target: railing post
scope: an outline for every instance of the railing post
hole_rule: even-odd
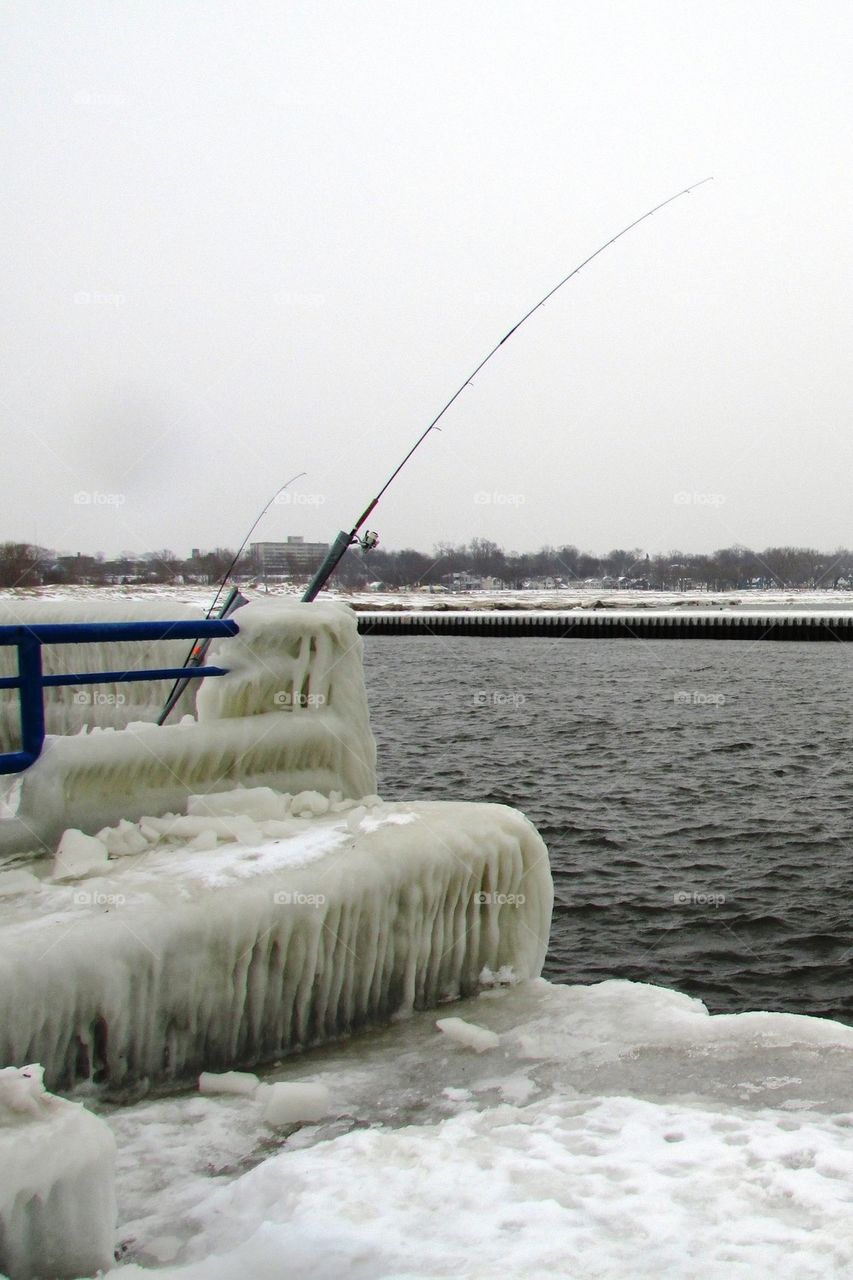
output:
[[[45,739],[45,718],[42,689],[42,673],[41,644],[35,636],[25,635],[18,644],[18,657],[20,684],[20,703],[22,750],[34,760],[40,755]]]

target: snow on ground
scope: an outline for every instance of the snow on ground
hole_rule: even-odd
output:
[[[762,1278],[801,1280],[850,1275],[853,1263],[853,1029],[827,1021],[777,1014],[709,1015],[701,1003],[672,991],[617,980],[588,987],[554,986],[542,980],[492,989],[452,1006],[452,1014],[498,1035],[498,1045],[480,1052],[438,1032],[436,1010],[260,1072],[263,1080],[324,1085],[332,1102],[328,1120],[277,1130],[263,1121],[263,1096],[178,1096],[117,1108],[95,1102],[118,1140],[120,1221],[127,1261],[115,1275],[126,1280],[182,1280],[303,1280],[370,1280],[374,1277],[586,1277]]]
[[[569,609],[680,610],[704,609],[760,613],[782,609],[808,613],[830,611],[845,613],[853,612],[853,591],[826,589],[775,589],[717,592],[601,589],[581,586],[553,589],[504,590],[469,592],[431,592],[426,589],[409,590],[347,591],[332,588],[323,592],[322,599],[342,601],[359,611],[416,610],[452,610],[473,611],[512,610],[561,611]],[[146,585],[101,587],[76,586],[0,591],[0,600],[89,601],[116,599],[131,601],[171,601],[207,611],[216,589],[198,586]],[[249,599],[301,598],[302,588],[290,588],[285,584],[270,587],[267,592],[258,584],[246,584],[240,588]]]

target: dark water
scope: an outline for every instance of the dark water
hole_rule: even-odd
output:
[[[557,896],[546,976],[587,983],[615,976],[658,983],[698,996],[715,1012],[766,1009],[824,1015],[853,1023],[853,787],[850,770],[853,646],[732,642],[415,638],[366,639],[366,669],[373,724],[379,746],[380,791],[385,796],[501,801],[522,808],[536,824],[549,846]]]

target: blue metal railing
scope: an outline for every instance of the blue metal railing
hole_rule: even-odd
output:
[[[227,669],[214,666],[203,666],[47,675],[43,674],[41,649],[44,644],[86,643],[110,641],[164,640],[189,640],[236,635],[239,629],[233,620],[214,619],[194,621],[165,621],[11,625],[0,626],[0,646],[16,646],[18,651],[18,676],[0,678],[0,689],[18,689],[21,721],[21,751],[0,753],[0,775],[21,772],[34,763],[42,751],[46,732],[43,693],[45,687],[69,686],[82,684],[135,682],[145,680],[200,678],[227,674]]]

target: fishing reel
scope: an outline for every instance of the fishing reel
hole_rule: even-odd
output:
[[[356,536],[352,539],[352,543],[359,545],[362,551],[366,553],[376,548],[379,544],[379,537],[378,533],[366,530],[362,538]]]

